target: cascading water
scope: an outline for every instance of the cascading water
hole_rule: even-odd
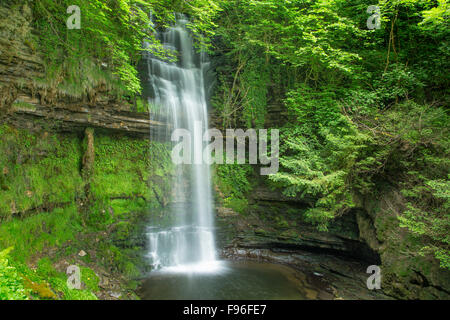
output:
[[[210,168],[207,164],[176,165],[176,175],[173,182],[172,201],[170,208],[172,219],[170,226],[160,227],[149,227],[148,233],[149,247],[149,255],[153,268],[167,271],[192,272],[212,272],[218,269],[219,264],[216,260],[212,198],[212,192]],[[182,15],[176,15],[176,21],[175,25],[157,34],[159,39],[165,48],[177,52],[178,56],[177,62],[168,62],[151,55],[146,57],[150,95],[149,102],[153,109],[151,113],[154,120],[164,119],[170,123],[173,129],[187,129],[191,134],[191,154],[194,159],[201,159],[204,145],[203,138],[203,133],[208,127],[207,102],[207,91],[204,80],[208,78],[210,64],[207,55],[203,53],[197,53],[193,46],[193,42],[186,25],[189,21]],[[173,132],[167,132],[167,140]]]
[[[139,294],[142,299],[170,300],[177,299],[242,299],[247,300],[294,299],[314,299],[321,297],[334,298],[325,288],[321,278],[320,285],[315,286],[318,280],[308,272],[304,274],[285,266],[244,261],[236,262],[229,261],[217,262],[215,252],[214,225],[213,219],[211,178],[209,168],[206,164],[176,165],[173,179],[171,203],[161,217],[162,221],[153,221],[148,230],[148,256],[155,272],[150,273],[139,289]],[[188,21],[183,15],[177,15],[174,26],[158,34],[159,39],[167,49],[172,49],[178,53],[178,61],[172,63],[163,61],[151,55],[145,56],[142,66],[144,92],[148,92],[152,120],[168,122],[173,127],[165,132],[165,137],[151,137],[170,141],[174,129],[187,129],[191,134],[192,146],[190,150],[193,159],[201,159],[203,147],[202,133],[208,127],[207,114],[208,89],[205,90],[206,85],[211,84],[209,63],[206,54],[196,54],[186,25]],[[322,262],[324,258],[320,257],[318,261]],[[313,266],[316,260],[312,257]],[[361,288],[359,284],[354,288]]]

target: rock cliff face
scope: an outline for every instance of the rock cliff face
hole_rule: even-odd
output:
[[[365,241],[369,247],[380,255],[383,278],[382,283],[384,291],[389,295],[404,299],[450,299],[450,293],[448,289],[450,285],[450,271],[439,267],[439,263],[436,259],[420,255],[421,242],[404,228],[400,228],[397,216],[404,210],[404,198],[395,190],[386,190],[385,193],[374,199],[364,199],[361,210],[358,210],[357,217],[360,239]]]
[[[1,116],[3,117],[11,112],[12,105],[16,100],[19,94],[19,87],[31,82],[33,78],[43,77],[44,69],[34,50],[31,40],[31,29],[30,25],[31,17],[31,11],[26,5],[19,9],[13,9],[4,7],[3,3],[0,7],[0,104]]]
[[[447,289],[450,285],[450,273],[439,267],[439,262],[419,255],[420,243],[408,232],[399,226],[397,216],[402,209],[402,197],[395,191],[388,192],[376,199],[361,199],[359,207],[344,216],[333,221],[327,232],[321,232],[301,219],[306,203],[299,199],[286,198],[276,192],[260,186],[251,192],[252,211],[244,216],[228,208],[218,208],[219,239],[223,248],[223,256],[236,259],[244,258],[283,263],[305,270],[327,274],[333,286],[347,298],[352,298],[356,292],[366,298],[388,298],[385,296],[368,294],[366,286],[358,288],[350,285],[367,279],[366,268],[371,265],[377,265],[381,267],[383,293],[391,297],[402,299],[450,299],[450,294]],[[347,280],[348,286],[344,285]]]
[[[169,129],[164,122],[151,121],[148,113],[139,113],[130,111],[131,105],[123,101],[119,101],[108,92],[105,85],[100,85],[94,88],[90,88],[88,93],[81,97],[75,97],[45,84],[37,80],[45,78],[45,67],[38,53],[33,40],[32,20],[31,11],[26,4],[19,8],[8,8],[1,4],[0,9],[0,122],[5,122],[21,128],[37,131],[44,129],[50,129],[65,132],[83,131],[87,127],[95,128],[132,135],[148,137],[150,132],[156,134]]]
[[[252,191],[250,202],[252,206],[248,214],[244,216],[228,208],[218,208],[218,218],[222,235],[222,245],[226,248],[279,249],[299,250],[313,252],[333,254],[337,256],[356,259],[372,264],[378,264],[381,260],[376,250],[367,245],[365,239],[359,236],[359,229],[356,212],[351,213],[335,220],[327,232],[320,232],[315,227],[304,221],[302,214],[306,207],[306,203],[301,200],[284,197],[276,191],[272,191],[261,186]]]
[[[151,133],[159,137],[159,133],[170,129],[164,122],[150,121],[148,113],[136,113],[121,109],[119,105],[109,104],[92,106],[87,104],[78,103],[74,104],[61,100],[55,106],[41,105],[38,99],[25,95],[20,95],[4,114],[2,120],[16,127],[35,131],[39,131],[43,129],[48,129],[61,132],[83,132],[85,128],[90,127],[110,132],[114,132],[146,138]]]
[[[286,264],[327,285],[334,299],[391,299],[380,291],[367,289],[366,282],[368,276],[366,272],[368,265],[380,265],[380,258],[376,251],[372,250],[359,236],[359,232],[355,214],[351,214],[335,221],[329,232],[321,232],[301,219],[301,214],[307,204],[300,199],[292,199],[284,197],[276,191],[272,191],[259,185],[251,194],[251,204],[252,208],[247,215],[239,214],[228,208],[219,207],[217,211],[218,231],[218,239],[223,248],[222,256],[228,259],[246,259],[267,262]]]

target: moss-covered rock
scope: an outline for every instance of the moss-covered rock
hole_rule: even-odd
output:
[[[405,201],[399,193],[394,190],[390,190],[373,199],[367,199],[365,206],[366,214],[362,210],[359,214],[358,222],[362,238],[366,241],[371,248],[379,253],[381,258],[382,280],[382,289],[386,294],[403,299],[449,299],[450,275],[449,271],[440,267],[439,262],[432,255],[422,254],[420,249],[424,246],[422,241],[406,229],[400,227],[398,217],[404,208]]]
[[[119,136],[95,135],[96,149],[92,145],[94,134],[83,144],[82,137],[75,134],[56,134],[45,131],[34,133],[3,125],[0,128],[0,218],[0,250],[12,246],[17,248],[10,253],[10,262],[17,266],[18,280],[34,299],[115,299],[108,292],[122,292],[122,298],[131,297],[128,287],[136,287],[134,280],[145,270],[142,252],[145,244],[143,223],[151,212],[161,206],[154,193],[149,190],[155,177],[159,177],[158,185],[163,193],[169,188],[172,166],[169,153],[164,144]],[[82,290],[72,290],[67,287],[65,270],[71,264],[80,265],[82,272]],[[86,177],[91,184],[91,195],[87,203],[85,196]],[[82,174],[89,167],[89,177]],[[82,257],[77,254],[82,251],[87,253]]]

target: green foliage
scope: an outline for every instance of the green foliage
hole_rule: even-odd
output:
[[[349,208],[354,207],[350,191],[354,182],[352,178],[352,173],[360,151],[367,139],[365,135],[361,134],[351,122],[340,113],[340,108],[336,101],[334,92],[329,89],[324,91],[312,90],[304,86],[289,93],[286,104],[292,115],[297,121],[288,125],[282,130],[280,140],[284,142],[280,148],[281,156],[280,161],[281,171],[269,177],[276,185],[284,189],[283,193],[288,196],[300,196],[306,199],[311,199],[311,208],[305,212],[306,219],[317,224],[321,230],[326,230],[328,221],[338,215],[345,213]]]
[[[44,79],[34,79],[34,83],[37,88],[43,88],[50,91],[56,89],[60,93],[79,98],[89,96],[93,90],[101,88],[120,98],[128,98],[140,94],[141,86],[136,67],[144,50],[162,58],[173,59],[174,55],[163,47],[155,35],[156,28],[167,26],[174,20],[173,12],[182,12],[188,14],[192,21],[189,25],[199,47],[206,49],[210,48],[210,40],[214,33],[214,18],[221,8],[213,0],[193,0],[188,2],[183,0],[95,0],[91,1],[77,0],[63,0],[59,1],[47,0],[26,1],[8,0],[8,4],[31,12],[33,18],[32,25],[34,32],[32,36],[24,40],[27,45],[44,58],[46,75]],[[70,15],[66,10],[73,5],[79,6],[81,15],[81,29],[67,29],[66,22]],[[151,12],[156,24],[151,23]],[[145,40],[147,45],[143,46]]]
[[[238,164],[230,165],[224,164],[222,165],[216,165],[215,170],[215,183],[219,188],[223,195],[224,202],[224,206],[231,208],[237,212],[244,213],[248,207],[248,202],[247,197],[252,187],[250,180],[253,170],[250,165],[236,165]]]
[[[0,251],[0,300],[28,300],[27,292],[23,284],[22,279],[14,267],[9,265],[8,254],[12,249],[12,247],[2,251]]]
[[[233,195],[238,197],[242,197],[250,191],[251,187],[249,180],[248,181],[249,176],[252,172],[251,166],[247,165],[240,165],[236,164],[232,165],[216,165],[216,174],[220,179],[221,187],[221,191],[229,195]]]
[[[91,1],[57,1],[40,0],[31,2],[34,18],[34,23],[38,33],[41,52],[45,55],[48,65],[47,69],[48,77],[57,85],[61,82],[67,81],[66,85],[74,84],[86,90],[102,83],[109,85],[108,77],[112,79],[108,71],[102,71],[102,63],[108,65],[108,68],[123,85],[123,89],[131,93],[136,93],[140,91],[140,84],[135,66],[139,60],[143,39],[147,39],[152,44],[150,48],[156,54],[162,54],[163,50],[154,37],[148,14],[151,8],[147,1],[128,1],[124,0],[106,1],[99,0]],[[66,21],[69,16],[66,11],[70,5],[76,5],[80,7],[81,13],[81,30],[67,30]],[[97,73],[104,74],[103,79],[93,76]]]
[[[266,64],[265,59],[252,59],[239,56],[239,65],[238,69],[245,67],[242,73],[238,70],[233,80],[225,78],[227,76],[222,76],[221,83],[216,96],[213,100],[213,104],[220,114],[222,122],[223,128],[229,128],[241,123],[244,127],[253,128],[260,128],[264,127],[266,112],[268,89],[267,83],[270,81],[269,69]],[[244,119],[238,119],[240,115]]]
[[[12,246],[16,248],[10,255],[16,262],[24,263],[34,255],[41,253],[49,247],[60,247],[67,242],[75,239],[77,233],[83,231],[77,218],[76,208],[71,207],[64,210],[60,209],[56,209],[50,213],[42,213],[38,215],[30,217],[22,221],[18,220],[14,220],[2,223],[0,227],[0,247],[4,248]]]
[[[348,74],[356,70],[349,64],[360,59],[357,55],[346,49],[357,42],[365,33],[358,28],[347,18],[339,16],[335,9],[335,1],[325,1],[301,0],[282,2],[274,0],[266,1],[225,1],[223,5],[228,14],[224,16],[224,27],[231,28],[231,24],[237,23],[234,27],[232,41],[237,50],[252,50],[256,47],[263,49],[267,58],[274,57],[279,63],[286,64],[294,68],[301,68],[305,67],[309,77],[315,78],[322,72],[330,70]]]
[[[280,172],[269,177],[275,187],[281,188],[286,196],[300,197],[310,205],[304,217],[324,231],[331,220],[355,207],[354,196],[373,196],[389,184],[402,191],[406,208],[399,218],[401,226],[409,229],[416,239],[421,254],[432,254],[441,261],[441,267],[449,267],[448,162],[448,112],[449,54],[448,1],[414,0],[380,1],[381,15],[381,29],[367,30],[367,7],[375,4],[365,0],[317,0],[269,1],[231,0],[219,3],[224,13],[217,20],[218,47],[222,49],[217,68],[219,84],[214,104],[223,121],[223,127],[254,126],[265,125],[271,104],[283,105],[287,111],[287,120],[281,129]]]
[[[191,17],[192,21],[188,25],[189,29],[193,32],[195,43],[199,48],[211,52],[211,40],[215,34],[215,30],[217,26],[215,22],[216,17],[220,14],[221,8],[219,5],[220,1],[210,0],[192,0],[191,2],[183,1],[183,6],[179,12],[185,12]]]
[[[269,68],[261,61],[252,60],[254,65],[247,64],[247,65],[241,77],[241,81],[245,94],[245,103],[243,107],[243,114],[246,120],[246,127],[251,128],[263,128],[265,121],[265,114],[266,110],[268,89],[267,84],[270,80],[269,72]]]
[[[449,260],[450,256],[450,239],[448,233],[450,226],[450,177],[448,169],[450,165],[449,155],[450,147],[448,136],[448,129],[449,117],[447,111],[441,108],[436,108],[409,103],[400,106],[386,114],[385,128],[391,132],[397,134],[395,142],[391,142],[391,159],[384,159],[387,169],[391,172],[403,173],[404,177],[399,184],[402,194],[407,199],[406,208],[400,218],[400,226],[408,228],[424,242],[421,254],[431,253],[440,260],[442,267],[450,268]],[[387,139],[383,138],[383,146]]]
[[[211,50],[211,40],[215,34],[216,23],[215,22],[215,18],[219,15],[221,8],[219,4],[222,0],[192,0],[188,1],[182,0],[144,0],[152,9],[153,17],[157,25],[161,27],[167,27],[175,20],[175,12],[185,14],[189,16],[190,20],[188,27],[191,30],[195,40],[195,45],[200,49],[207,50]]]

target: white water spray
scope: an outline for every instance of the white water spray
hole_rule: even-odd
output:
[[[169,227],[163,228],[150,227],[148,231],[149,247],[149,255],[153,268],[171,272],[216,272],[220,264],[216,259],[214,232],[213,206],[210,167],[204,163],[196,165],[176,165],[176,176],[173,182],[173,203],[170,207],[174,218]],[[192,134],[192,140],[191,153],[194,158],[202,156],[204,145],[202,134],[208,128],[207,101],[205,85],[205,78],[208,73],[210,65],[207,55],[203,53],[197,53],[193,46],[193,42],[186,27],[188,21],[183,15],[177,15],[175,25],[157,34],[166,49],[175,50],[178,54],[178,62],[167,62],[152,56],[147,57],[147,62],[150,86],[152,91],[150,103],[156,110],[152,111],[154,117],[164,119],[171,123],[173,129],[188,129]],[[201,131],[194,126],[201,121],[203,127]],[[169,139],[171,132],[166,132]]]

